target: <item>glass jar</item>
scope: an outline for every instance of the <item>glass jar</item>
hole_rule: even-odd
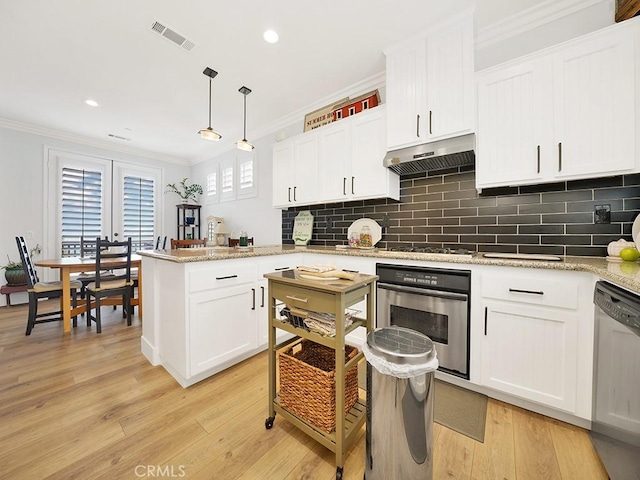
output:
[[[239,239],[239,246],[242,247],[247,247],[248,245],[248,236],[246,231],[241,231]]]
[[[370,248],[373,246],[372,237],[371,231],[369,226],[366,225],[361,228],[359,242],[359,247],[362,248]]]
[[[349,247],[354,248],[358,248],[360,243],[360,233],[358,232],[353,232],[349,235],[348,242]]]

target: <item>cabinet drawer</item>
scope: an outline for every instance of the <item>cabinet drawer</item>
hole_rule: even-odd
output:
[[[288,254],[284,255],[280,255],[265,259],[259,259],[258,268],[258,277],[262,278],[264,274],[269,273],[296,268],[296,266],[301,264],[302,258],[300,254]]]
[[[213,267],[196,268],[188,273],[189,291],[193,293],[224,287],[232,286],[243,283],[255,282],[257,277],[257,272],[255,264],[242,264],[237,263],[230,265],[217,265]]]
[[[557,307],[571,309],[576,309],[578,305],[578,284],[573,282],[535,278],[517,277],[509,277],[490,275],[485,275],[482,279],[482,298],[490,298],[522,303],[534,304],[542,306]]]
[[[272,284],[272,288],[271,295],[281,302],[285,303],[290,307],[294,307],[303,310],[335,314],[336,295],[330,293],[315,291],[308,288],[301,288],[293,286],[280,284]]]

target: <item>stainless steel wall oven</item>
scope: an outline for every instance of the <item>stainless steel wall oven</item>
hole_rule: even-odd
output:
[[[387,264],[378,263],[376,267],[376,274],[380,277],[377,286],[376,327],[395,325],[413,329],[425,334],[434,342],[441,370],[469,380],[470,318],[470,294],[471,272],[467,270],[459,270]]]

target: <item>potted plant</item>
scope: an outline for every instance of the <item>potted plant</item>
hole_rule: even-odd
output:
[[[5,278],[8,285],[23,285],[27,283],[26,273],[25,273],[22,262],[15,262],[10,259],[8,255],[7,256],[8,263],[0,267],[0,269],[5,269]],[[41,248],[38,244],[30,250],[30,256],[33,257],[41,252]]]
[[[179,195],[183,203],[196,203],[196,195],[203,195],[203,189],[201,185],[195,183],[188,185],[187,182],[188,178],[184,177],[178,184],[172,183],[167,184],[167,193],[171,192]]]

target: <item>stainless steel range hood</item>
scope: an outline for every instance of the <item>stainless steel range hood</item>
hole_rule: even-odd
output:
[[[475,133],[460,136],[392,151],[388,152],[384,159],[383,164],[400,175],[419,173],[456,167],[474,165],[475,161]]]

